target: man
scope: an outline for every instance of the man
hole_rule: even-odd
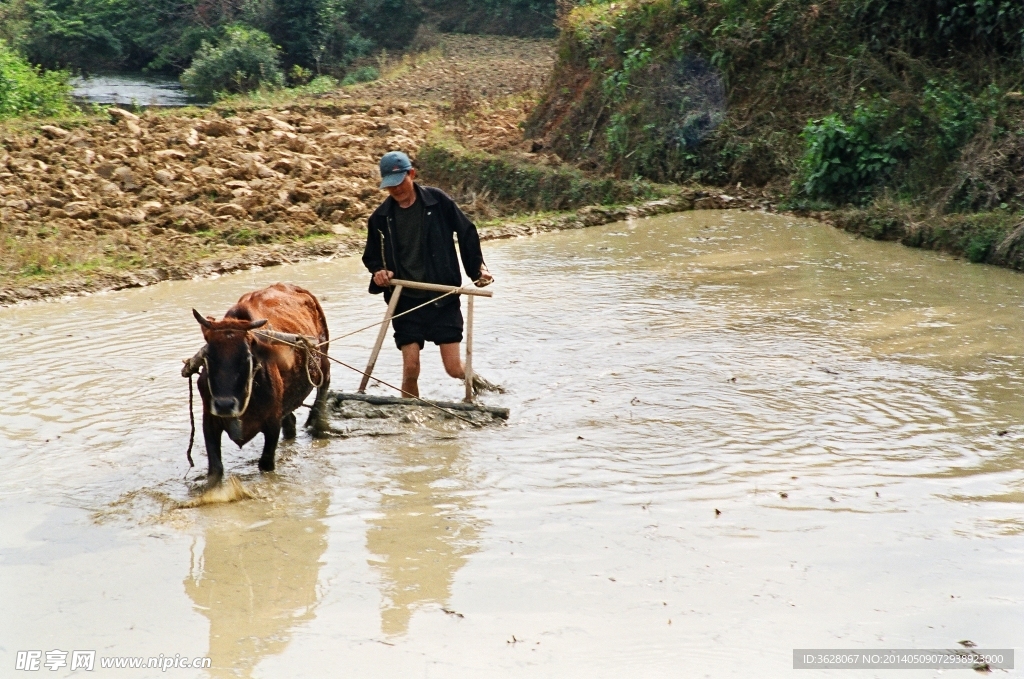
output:
[[[463,268],[479,288],[494,281],[484,264],[476,227],[442,190],[415,184],[416,171],[405,153],[394,151],[384,155],[380,160],[381,188],[391,194],[368,219],[367,241],[362,260],[372,276],[369,288],[371,294],[383,293],[388,302],[393,291],[389,284],[392,278],[460,287],[462,281],[453,236],[458,237]],[[424,304],[421,308],[392,320],[395,341],[403,356],[403,390],[407,396],[419,396],[420,352],[427,340],[438,344],[447,375],[464,380],[465,374],[460,351],[464,324],[459,296],[403,288],[395,312],[396,316]]]

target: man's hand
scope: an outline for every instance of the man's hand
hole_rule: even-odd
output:
[[[373,282],[380,287],[388,287],[390,282],[394,275],[390,270],[383,269],[376,272],[373,277]]]
[[[480,276],[474,283],[476,287],[484,287],[494,282],[494,278],[483,264],[480,269]]]

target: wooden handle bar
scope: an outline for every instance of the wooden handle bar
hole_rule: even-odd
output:
[[[493,291],[472,287],[462,287],[416,282],[393,278],[390,282],[390,286],[400,286],[408,288],[447,293],[453,291],[460,294],[489,297],[493,297]]]

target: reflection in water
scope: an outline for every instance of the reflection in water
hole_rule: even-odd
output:
[[[461,490],[467,471],[459,443],[452,441],[438,441],[411,448],[397,460],[391,475],[392,484],[382,489],[381,516],[371,520],[367,535],[367,547],[375,557],[368,561],[382,576],[382,595],[381,628],[384,635],[393,636],[406,633],[414,610],[433,603],[447,609],[455,575],[470,555],[478,551],[479,528],[471,519],[472,503]]]
[[[271,506],[261,501],[216,507],[208,512],[209,522],[201,555],[193,553],[189,575],[183,584],[195,607],[210,620],[209,655],[213,662],[213,676],[250,676],[253,669],[264,658],[284,651],[296,625],[312,619],[318,599],[317,583],[321,560],[327,545],[327,527],[323,521],[329,505],[329,494],[322,492],[311,498],[281,498]]]

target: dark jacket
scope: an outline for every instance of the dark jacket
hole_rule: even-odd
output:
[[[457,236],[463,265],[468,276],[473,280],[478,280],[483,260],[478,234],[475,226],[448,195],[439,189],[414,184],[418,200],[422,200],[426,211],[422,250],[425,260],[426,278],[423,282],[454,286],[459,286],[462,282],[453,236]],[[389,196],[368,219],[367,240],[362,260],[371,275],[384,268],[394,272],[398,271],[395,245],[395,200]],[[391,287],[386,289],[376,285],[371,278],[369,289],[370,294],[385,293],[385,298],[390,299]]]

